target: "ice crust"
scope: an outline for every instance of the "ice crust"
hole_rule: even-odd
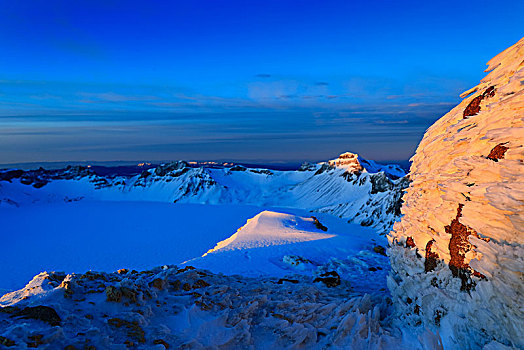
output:
[[[491,343],[491,349],[496,343],[519,348],[524,348],[524,316],[522,308],[524,304],[524,105],[524,38],[488,62],[490,73],[474,88],[463,94],[464,100],[428,129],[413,158],[410,173],[411,184],[403,198],[405,202],[402,208],[403,218],[389,235],[392,272],[388,282],[399,317],[413,326],[421,325],[434,331],[439,330],[446,348],[467,349],[479,348]],[[430,241],[431,251],[438,254],[438,263],[434,271],[427,271],[427,248]],[[454,264],[464,266],[460,272],[453,274]],[[415,243],[413,248],[407,244],[408,237]],[[458,219],[454,227],[450,226],[454,219]]]

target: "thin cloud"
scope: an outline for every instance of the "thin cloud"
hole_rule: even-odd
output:
[[[87,100],[94,102],[98,101],[103,102],[119,102],[142,101],[148,101],[161,99],[157,96],[145,95],[130,95],[118,94],[113,92],[97,93],[87,93],[83,92],[78,94],[89,99]]]

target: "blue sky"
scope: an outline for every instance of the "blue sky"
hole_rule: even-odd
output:
[[[290,162],[325,159],[347,150],[357,152],[371,160],[409,159],[427,127],[459,101],[458,94],[479,82],[489,59],[522,37],[524,1],[425,2],[421,1],[114,1],[0,1],[0,163],[44,161],[113,160],[231,160],[257,162]]]

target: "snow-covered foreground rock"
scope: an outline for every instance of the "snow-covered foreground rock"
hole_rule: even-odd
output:
[[[252,278],[218,275],[188,267],[181,269],[171,266],[141,272],[122,270],[115,273],[94,273],[71,275],[42,273],[34,278],[25,289],[3,296],[0,300],[1,346],[21,349],[37,347],[43,349],[120,349],[135,348],[176,349],[237,348],[269,349],[325,348],[344,349],[402,349],[411,344],[402,341],[400,331],[383,327],[389,323],[390,305],[386,300],[377,300],[368,295],[352,296],[351,290],[345,286],[333,288],[306,279],[290,282],[269,278]],[[421,341],[431,344],[437,341],[435,337],[429,334]]]
[[[480,348],[489,343],[493,346],[502,344],[524,349],[524,232],[524,38],[488,62],[490,72],[476,87],[465,93],[468,97],[428,129],[414,156],[410,175],[412,182],[404,198],[403,217],[390,234],[392,274],[389,284],[399,316],[409,324],[441,331],[446,348]]]

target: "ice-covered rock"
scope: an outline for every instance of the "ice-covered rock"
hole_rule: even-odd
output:
[[[524,348],[524,280],[524,54],[524,38],[488,62],[490,73],[474,88],[464,93],[465,99],[428,129],[413,158],[410,176],[412,182],[404,197],[403,216],[389,236],[392,273],[388,282],[399,316],[410,324],[440,331],[446,348],[480,348],[487,344],[501,344],[518,348]]]

